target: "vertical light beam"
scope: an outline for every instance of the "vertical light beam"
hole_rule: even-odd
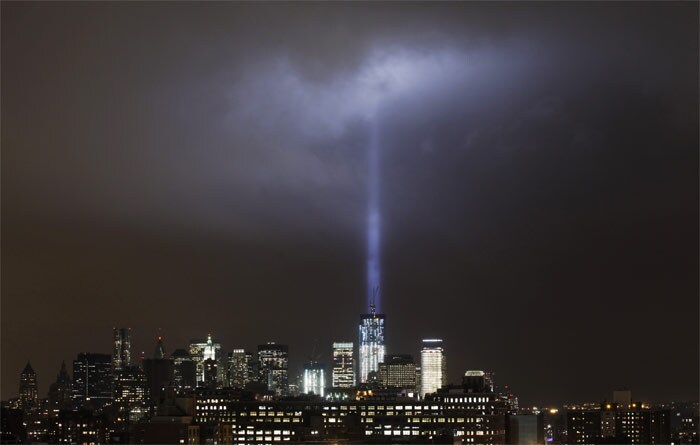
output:
[[[378,119],[374,116],[369,123],[368,166],[368,198],[367,221],[367,292],[368,306],[373,302],[377,312],[381,312],[380,307],[380,226],[381,219],[380,210],[380,147]]]

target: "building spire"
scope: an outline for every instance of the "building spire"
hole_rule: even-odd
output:
[[[163,337],[159,335],[157,338],[157,344],[154,355],[154,358],[158,359],[162,359],[165,358],[165,351],[163,343]]]

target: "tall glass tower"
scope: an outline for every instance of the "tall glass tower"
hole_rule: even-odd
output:
[[[376,313],[375,307],[374,303],[370,303],[370,313],[361,315],[361,320],[359,328],[359,359],[360,368],[359,379],[360,383],[366,383],[368,376],[371,372],[379,372],[379,363],[383,363],[386,351],[385,346],[384,330],[385,324],[385,315]]]
[[[113,342],[112,365],[113,371],[115,372],[123,368],[130,366],[130,328],[115,328],[113,330]]]
[[[424,339],[421,354],[421,389],[420,393],[421,397],[435,392],[447,383],[446,378],[446,358],[442,339]]]

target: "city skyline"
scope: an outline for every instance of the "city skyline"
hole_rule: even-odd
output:
[[[496,382],[509,384],[524,403],[553,405],[571,401],[598,401],[618,387],[631,387],[642,401],[690,400],[698,396],[698,350],[698,5],[694,3],[381,3],[374,5],[297,3],[57,4],[2,2],[2,400],[17,396],[17,378],[30,361],[43,397],[60,368],[81,353],[111,354],[121,344],[131,344],[131,363],[153,354],[156,337],[163,337],[167,356],[200,337],[202,357],[197,379],[207,379],[207,356],[222,357],[238,348],[255,353],[270,341],[289,348],[279,353],[297,373],[321,351],[327,374],[332,368],[332,342],[352,342],[357,352],[359,319],[374,299],[386,320],[383,343],[387,354],[411,354],[418,364],[423,339],[444,340],[448,382],[459,384],[466,370],[494,371]],[[270,367],[269,372],[284,387],[292,377]],[[662,388],[655,379],[671,368],[674,376]]]

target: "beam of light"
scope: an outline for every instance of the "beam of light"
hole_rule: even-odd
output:
[[[380,284],[381,280],[380,263],[381,259],[380,252],[380,227],[381,223],[380,204],[380,150],[379,123],[376,115],[369,123],[368,166],[368,196],[367,219],[367,305],[374,304],[376,311],[380,313]]]

